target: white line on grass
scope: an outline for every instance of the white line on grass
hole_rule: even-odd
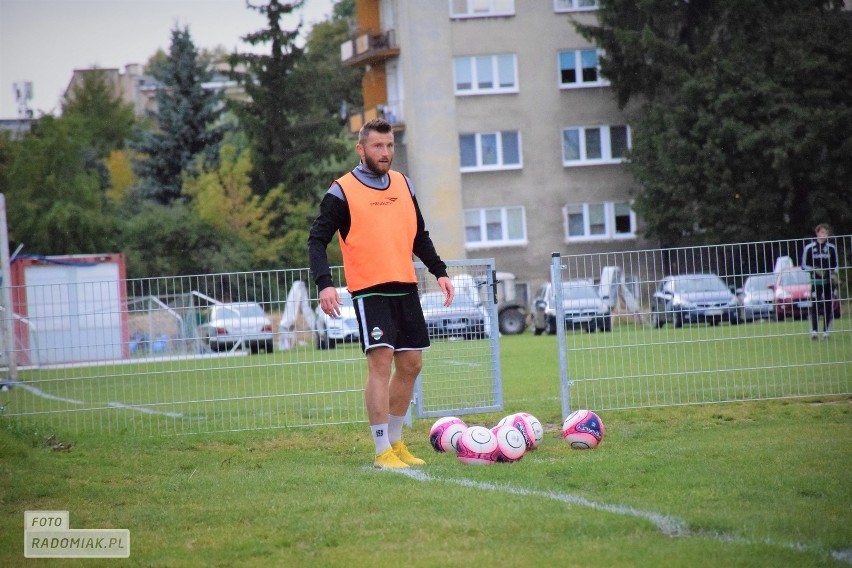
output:
[[[180,413],[172,412],[165,412],[152,409],[148,407],[131,405],[119,402],[112,401],[107,403],[109,407],[123,409],[131,410],[147,414],[158,415],[162,415],[173,418],[181,418],[184,416]],[[88,403],[83,401],[61,397],[47,393],[29,384],[17,382],[14,387],[22,388],[37,396],[47,399],[77,405],[84,405]]]
[[[624,506],[599,503],[575,495],[513,487],[508,485],[472,481],[467,479],[436,478],[418,470],[409,468],[402,470],[387,470],[405,475],[415,480],[443,482],[480,489],[503,492],[514,495],[542,497],[559,501],[571,505],[576,505],[596,510],[631,516],[650,521],[664,535],[674,537],[692,537],[708,538],[720,541],[750,545],[756,542],[739,536],[705,531],[691,531],[684,519]],[[764,545],[780,547],[801,552],[808,552],[823,555],[829,554],[833,559],[852,564],[852,549],[837,551],[827,551],[818,547],[796,543],[779,543],[767,538],[759,542]]]

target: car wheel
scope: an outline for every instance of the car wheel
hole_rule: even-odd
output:
[[[274,348],[273,341],[270,339],[265,342],[264,349],[267,354],[272,354],[274,350]]]
[[[606,316],[598,321],[598,326],[597,324],[598,329],[604,332],[611,332],[612,328],[612,321],[611,316]]]
[[[522,334],[525,328],[525,315],[518,310],[513,308],[509,308],[501,312],[498,317],[498,323],[500,332],[505,335]]]
[[[534,327],[533,332],[535,336],[540,336],[545,330],[544,328],[540,328]]]
[[[677,313],[676,315],[675,313],[674,323],[674,327],[677,328],[682,328],[684,323],[683,315],[681,313]]]
[[[740,321],[739,315],[736,313],[734,313],[730,316],[729,321],[730,325],[739,325]]]

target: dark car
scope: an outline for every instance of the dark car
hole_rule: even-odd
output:
[[[612,325],[610,307],[599,295],[599,287],[589,280],[571,280],[562,282],[562,300],[566,330],[580,329],[590,332],[598,330],[606,332],[611,331]],[[557,333],[556,320],[556,308],[555,291],[551,283],[547,282],[541,286],[534,299],[532,307],[532,315],[534,334],[539,335],[545,332],[552,335]]]
[[[421,295],[420,300],[430,337],[437,338],[448,338],[481,339],[489,336],[490,332],[485,311],[481,305],[467,289],[457,289],[452,304],[444,307],[444,294],[440,292],[427,292]]]
[[[660,281],[652,298],[653,308],[652,318],[656,327],[661,327],[668,322],[673,322],[676,327],[681,327],[686,323],[707,323],[714,326],[726,320],[734,325],[739,323],[738,303],[735,294],[717,275],[710,273],[694,273],[669,276]]]

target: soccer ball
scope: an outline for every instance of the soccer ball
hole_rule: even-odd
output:
[[[430,431],[430,442],[435,451],[442,452],[446,452],[451,450],[458,451],[458,441],[463,432],[468,428],[465,422],[458,417],[440,417],[433,425]]]
[[[540,421],[534,416],[528,413],[524,412],[520,414],[522,414],[526,417],[532,429],[534,436],[534,440],[533,449],[537,448],[540,444],[543,438],[544,432],[543,427]]]
[[[497,461],[498,447],[498,441],[496,436],[488,428],[481,426],[471,426],[465,430],[459,439],[457,455],[459,460],[467,464],[490,464]]]
[[[496,426],[491,429],[497,440],[497,462],[514,462],[520,460],[526,452],[526,441],[519,430],[509,424],[504,424],[501,426]]]
[[[597,447],[604,437],[605,431],[604,425],[601,419],[595,412],[588,410],[577,410],[566,417],[562,428],[564,438],[574,449],[591,449]]]
[[[537,445],[536,440],[536,436],[533,425],[527,413],[515,413],[505,417],[498,422],[497,426],[501,426],[507,424],[512,426],[519,430],[525,439],[526,449],[529,450],[535,449]]]

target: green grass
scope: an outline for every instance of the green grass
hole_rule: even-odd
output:
[[[852,397],[828,396],[765,401],[600,411],[608,433],[598,450],[572,451],[560,438],[560,394],[554,338],[528,335],[501,338],[504,412],[463,416],[467,424],[493,425],[508,412],[531,411],[545,424],[546,434],[540,448],[517,463],[481,467],[462,464],[453,455],[433,453],[427,441],[431,420],[416,420],[405,436],[413,450],[429,460],[418,477],[371,469],[372,442],[364,424],[176,436],[147,436],[130,431],[106,433],[63,431],[2,416],[0,423],[0,566],[23,565],[23,514],[25,510],[69,510],[72,528],[127,528],[131,535],[131,558],[123,563],[136,566],[504,566],[848,566],[852,557]],[[579,335],[568,338],[574,358],[604,341],[624,341],[630,330],[618,330],[611,335]],[[25,560],[27,565],[114,564],[118,561]],[[653,331],[660,334],[693,333],[701,340],[707,328]],[[72,445],[70,452],[51,449],[56,440]],[[788,351],[808,356],[802,347],[788,347]],[[724,333],[747,333],[747,325]],[[755,358],[745,349],[739,361]],[[848,366],[838,377],[848,382]],[[833,343],[807,347],[833,349]]]

